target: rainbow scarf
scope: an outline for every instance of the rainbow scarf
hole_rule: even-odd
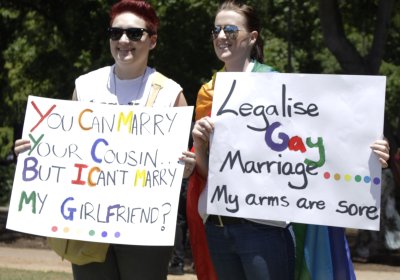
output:
[[[296,241],[296,280],[352,280],[356,279],[353,266],[351,261],[349,249],[344,229],[340,228],[314,225],[298,224],[293,224]],[[196,273],[199,280],[218,280],[210,258],[203,221],[198,213],[198,203],[199,197],[205,186],[206,179],[200,176],[195,170],[189,181],[189,185],[187,195],[187,217],[189,229],[189,234],[193,257]],[[195,121],[196,121],[206,116],[210,116],[212,104],[216,74],[214,74],[211,80],[200,88],[196,103]],[[269,66],[256,62],[251,72],[271,72],[274,70]]]

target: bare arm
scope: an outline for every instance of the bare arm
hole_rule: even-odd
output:
[[[72,100],[74,101],[78,101],[77,94],[77,92],[75,88],[72,96]]]
[[[187,103],[182,91],[181,91],[177,97],[176,101],[175,102],[174,107],[187,106]]]

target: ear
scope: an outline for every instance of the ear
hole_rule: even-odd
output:
[[[250,42],[253,46],[254,45],[258,37],[258,33],[257,31],[253,31],[250,33],[250,37],[249,40],[250,38]]]
[[[152,50],[156,47],[157,41],[158,36],[155,34],[156,35],[152,35],[150,38],[150,50]]]

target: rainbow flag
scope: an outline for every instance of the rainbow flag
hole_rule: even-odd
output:
[[[328,280],[354,280],[356,279],[344,228],[315,225],[293,224],[293,228],[296,236],[296,280],[317,280],[321,279]]]

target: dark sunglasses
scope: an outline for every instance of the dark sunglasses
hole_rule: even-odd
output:
[[[228,39],[235,40],[237,37],[239,31],[240,31],[238,27],[234,25],[227,25],[223,26],[219,25],[217,25],[212,29],[212,33],[213,39],[216,39],[221,31],[222,30],[224,31],[225,35]]]
[[[120,39],[124,33],[125,33],[129,40],[134,41],[139,41],[142,37],[144,32],[146,32],[150,35],[153,35],[153,33],[146,29],[142,28],[129,28],[125,29],[116,27],[109,27],[107,30],[110,39],[114,41],[116,41]]]

